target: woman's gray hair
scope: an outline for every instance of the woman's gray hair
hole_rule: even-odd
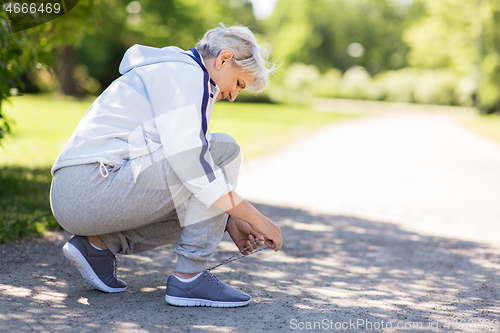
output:
[[[241,26],[237,26],[225,27],[222,23],[217,27],[208,31],[201,40],[197,43],[196,48],[201,55],[205,58],[210,58],[217,57],[223,50],[229,50],[233,52],[234,56],[234,63],[246,73],[254,77],[254,81],[247,87],[254,92],[262,92],[268,83],[268,76],[276,70],[275,64],[267,62],[267,52],[258,44],[254,35],[248,28]]]

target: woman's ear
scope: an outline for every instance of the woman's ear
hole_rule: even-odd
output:
[[[218,55],[217,60],[217,67],[225,65],[231,62],[233,58],[234,55],[232,51],[228,50],[224,50]]]

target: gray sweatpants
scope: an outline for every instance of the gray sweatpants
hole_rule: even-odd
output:
[[[196,273],[208,269],[208,263],[222,238],[227,220],[227,214],[213,207],[208,208],[202,203],[183,185],[164,158],[161,150],[114,167],[107,166],[108,176],[104,178],[99,163],[79,165],[62,168],[55,172],[51,188],[51,207],[56,220],[66,230],[76,235],[89,236],[100,235],[104,242],[113,253],[129,254],[142,252],[181,240],[175,251],[178,255],[176,271],[186,273]],[[236,187],[241,160],[240,150],[235,140],[227,134],[214,133],[210,142],[210,151],[216,166],[222,169],[228,183]]]

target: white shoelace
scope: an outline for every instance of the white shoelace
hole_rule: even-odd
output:
[[[259,249],[257,249],[247,254],[236,257],[240,254],[254,245],[260,242],[262,240],[258,240],[253,243],[247,247],[243,249],[236,254],[223,261],[217,265],[214,266],[206,270],[209,272],[214,269],[221,266],[229,263],[243,258],[269,248],[270,247],[263,247]]]
[[[107,178],[109,176],[109,172],[106,166],[103,162],[100,162],[100,167],[99,165],[101,175],[102,177]]]

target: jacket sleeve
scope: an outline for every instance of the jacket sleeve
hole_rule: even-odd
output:
[[[146,89],[154,119],[160,138],[165,158],[176,174],[186,187],[203,203],[209,207],[219,198],[234,189],[226,180],[221,170],[215,165],[209,150],[209,140],[207,139],[208,127],[207,108],[213,105],[210,101],[210,91],[208,75],[202,71],[199,67],[181,63],[160,63],[139,68],[138,73],[142,80]]]

